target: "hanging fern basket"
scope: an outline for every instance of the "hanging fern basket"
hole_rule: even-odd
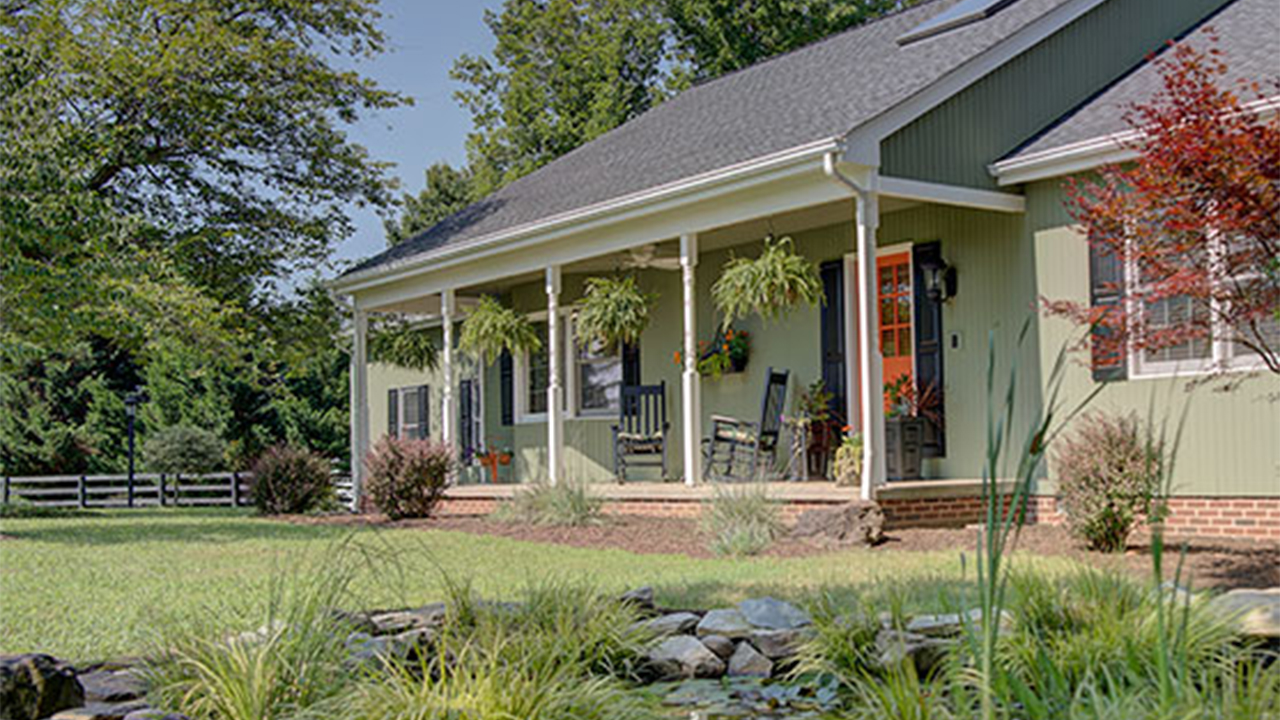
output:
[[[535,351],[541,348],[542,342],[536,330],[527,317],[511,308],[505,307],[495,298],[486,295],[463,321],[459,341],[460,346],[465,352],[493,361],[505,351],[515,354],[527,351]]]
[[[722,315],[722,328],[728,328],[737,320],[756,314],[769,321],[780,319],[800,305],[815,306],[823,303],[823,288],[819,271],[812,262],[795,252],[790,236],[775,240],[766,237],[761,255],[755,258],[734,257],[727,261],[720,277],[712,287],[713,302]]]
[[[637,343],[651,320],[651,307],[658,295],[641,291],[633,275],[623,278],[591,278],[586,281],[584,294],[577,317],[577,330],[582,336],[607,347],[616,347]]]

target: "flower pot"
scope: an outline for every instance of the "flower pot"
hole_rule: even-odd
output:
[[[741,356],[734,356],[730,355],[731,372],[738,373],[744,372],[747,365],[748,358],[745,355]]]
[[[923,445],[925,430],[925,419],[907,416],[886,419],[886,476],[888,480],[921,480],[922,474]]]

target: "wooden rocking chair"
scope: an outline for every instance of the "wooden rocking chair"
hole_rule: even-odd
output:
[[[770,467],[775,464],[790,371],[774,369],[770,367],[767,372],[759,422],[754,422],[718,415],[712,415],[712,434],[704,440],[704,468],[708,477],[715,480],[743,481],[759,479],[760,462],[767,458]]]
[[[665,381],[655,385],[624,385],[621,389],[619,422],[612,427],[615,456],[615,476],[619,483],[625,482],[628,467],[660,467],[663,481],[667,478],[667,436],[670,429],[666,414]]]

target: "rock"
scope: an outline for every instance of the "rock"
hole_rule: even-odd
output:
[[[61,711],[51,716],[50,720],[123,720],[127,716],[137,711],[150,708],[145,701],[130,701],[122,703],[92,703],[86,706]]]
[[[746,638],[753,628],[743,615],[738,609],[717,609],[708,612],[697,625],[696,630],[698,637],[704,637],[710,635],[720,635],[734,640]]]
[[[251,645],[265,642],[274,636],[282,633],[287,629],[287,625],[283,620],[275,619],[254,630],[230,634],[226,639],[228,643],[238,643]]]
[[[78,678],[84,690],[86,703],[113,703],[134,700],[145,695],[146,689],[145,683],[134,672],[127,670],[101,670],[82,674]]]
[[[963,633],[965,621],[976,627],[980,627],[982,623],[982,610],[978,607],[965,612],[963,619],[961,614],[949,614],[923,615],[914,617],[906,624],[905,632],[934,637],[953,637]],[[1007,611],[1001,610],[1001,631],[1007,631],[1013,628],[1013,616]]]
[[[653,587],[649,586],[645,586],[628,591],[619,597],[619,601],[624,604],[628,604],[643,610],[652,610],[655,606],[655,592]]]
[[[426,657],[428,649],[435,639],[435,632],[427,628],[420,628],[405,631],[395,635],[371,636],[365,633],[357,632],[348,636],[344,643],[349,653],[347,661],[355,665],[387,661],[412,662]]]
[[[805,635],[804,631],[800,629],[782,629],[780,630],[758,630],[751,633],[750,640],[753,646],[758,649],[760,653],[771,660],[785,659],[794,656]]]
[[[637,623],[638,627],[644,628],[658,637],[690,633],[697,626],[701,618],[695,614],[687,612],[678,612],[664,615]]]
[[[913,633],[890,630],[883,630],[876,637],[876,661],[881,669],[890,669],[908,661],[912,662],[919,677],[923,678],[929,675],[944,659],[955,641],[930,637]]]
[[[773,662],[760,653],[748,642],[744,642],[738,644],[729,661],[727,675],[735,677],[751,677],[768,678],[772,674]]]
[[[431,604],[417,608],[376,614],[370,617],[377,635],[394,634],[408,630],[428,628],[436,628],[443,624],[447,611],[446,605],[442,602]]]
[[[650,665],[657,674],[664,679],[701,677],[705,678],[721,676],[725,670],[725,663],[696,638],[686,635],[676,635],[665,639],[649,652],[647,658]]]
[[[352,612],[339,609],[330,609],[328,613],[329,618],[342,629],[351,632],[363,632],[371,635],[377,633],[377,627],[369,613],[363,612]]]
[[[812,620],[808,614],[790,604],[771,597],[744,600],[737,606],[748,623],[757,628],[772,630],[782,630],[795,629],[812,624]]]
[[[152,708],[147,708],[134,711],[125,716],[123,720],[191,720],[187,716],[175,713],[167,713],[163,711]]]
[[[734,652],[735,647],[733,641],[721,635],[710,635],[701,638],[701,642],[716,655],[723,660],[728,660]]]
[[[878,505],[871,501],[857,500],[840,506],[810,510],[801,515],[791,533],[792,537],[827,546],[875,545],[883,541],[884,514]]]
[[[34,720],[47,717],[59,711],[80,706],[84,703],[84,691],[73,669],[58,662],[48,655],[35,654],[0,657],[0,718],[7,720]]]
[[[1213,599],[1210,606],[1223,614],[1236,620],[1241,633],[1248,636],[1275,639],[1280,638],[1280,586],[1268,589],[1238,589],[1230,591]]]

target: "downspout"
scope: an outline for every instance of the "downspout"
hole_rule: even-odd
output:
[[[823,164],[824,174],[833,181],[851,190],[856,200],[858,325],[859,368],[858,375],[861,401],[859,408],[863,441],[863,471],[861,481],[861,499],[873,501],[875,488],[884,480],[885,437],[883,404],[877,401],[881,396],[883,368],[880,358],[876,314],[876,237],[879,221],[878,198],[878,170],[872,169],[866,186],[841,173],[837,165],[838,151],[825,153]]]

